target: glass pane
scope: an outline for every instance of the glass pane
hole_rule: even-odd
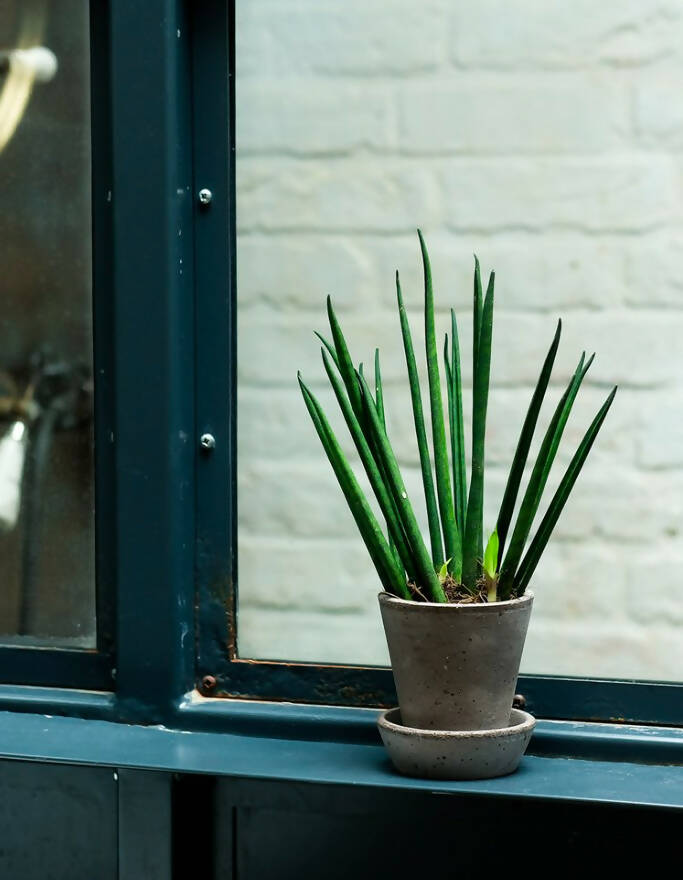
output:
[[[32,0],[7,0],[0,5],[0,264],[0,503],[0,641],[93,647],[95,642],[94,509],[91,289],[89,31],[87,0],[66,0],[57,4]]]
[[[324,297],[331,293],[356,362],[363,360],[369,373],[375,346],[381,347],[388,426],[415,507],[424,508],[395,300],[393,273],[399,267],[416,338],[421,340],[421,273],[415,227],[422,226],[432,255],[440,339],[448,324],[448,307],[455,306],[460,315],[467,419],[470,399],[472,253],[497,274],[497,305],[488,428],[485,526],[493,528],[523,417],[558,317],[564,318],[563,339],[540,428],[544,428],[582,349],[598,352],[567,428],[546,501],[612,382],[622,387],[532,583],[536,599],[523,667],[525,672],[676,680],[683,669],[683,609],[678,574],[683,556],[683,267],[681,149],[683,142],[683,3],[624,2],[549,4],[535,0],[482,0],[478,3],[281,0],[237,3],[237,174],[239,341],[239,644],[242,657],[381,664],[387,659],[376,599],[378,581],[303,405],[295,379],[298,368],[319,396],[348,452],[351,446],[326,382],[314,329],[328,335]]]

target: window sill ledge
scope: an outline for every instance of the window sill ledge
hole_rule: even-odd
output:
[[[606,729],[614,726],[540,721],[531,749],[517,773],[503,778],[473,782],[443,782],[405,778],[394,772],[381,745],[369,738],[376,713],[371,710],[337,710],[324,707],[302,707],[236,703],[230,706],[223,705],[220,710],[231,732],[130,725],[108,721],[13,712],[0,712],[0,758],[5,759],[94,765],[184,773],[199,773],[235,778],[429,792],[442,795],[482,795],[549,801],[625,805],[654,808],[683,809],[683,767],[666,765],[683,747],[683,731],[656,728],[633,728],[618,732]],[[624,760],[587,760],[585,756],[549,757],[558,742],[579,743],[624,738],[650,750],[650,759],[659,753],[666,761],[647,764]],[[184,702],[178,712],[180,724],[184,718],[196,729],[198,712],[205,720],[218,710],[193,700]],[[330,737],[330,730],[343,724],[356,728],[356,737]]]

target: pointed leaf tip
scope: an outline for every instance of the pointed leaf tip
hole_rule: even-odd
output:
[[[483,566],[486,575],[492,578],[496,575],[498,563],[499,540],[496,527],[495,527],[488,540],[484,554]]]

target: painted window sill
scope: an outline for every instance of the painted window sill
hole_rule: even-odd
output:
[[[587,725],[540,721],[532,746],[517,773],[503,778],[473,782],[443,782],[404,778],[395,773],[373,731],[375,713],[371,710],[337,710],[326,707],[234,703],[213,708],[214,701],[189,700],[178,707],[178,728],[124,724],[110,721],[14,712],[0,712],[0,758],[214,775],[234,778],[430,792],[443,795],[476,795],[585,803],[620,804],[654,808],[683,809],[683,731],[658,728],[615,729],[615,725]],[[208,729],[220,710],[226,733]],[[603,757],[587,758],[589,740],[596,755],[603,749]],[[561,757],[563,741],[567,752],[574,749],[574,757]],[[638,753],[648,756],[650,764],[634,760]],[[583,754],[576,756],[576,745],[583,742]],[[613,758],[605,761],[610,741]],[[618,760],[619,749],[629,760]]]

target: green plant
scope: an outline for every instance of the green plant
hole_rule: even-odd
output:
[[[573,402],[593,359],[583,354],[545,433],[513,526],[513,516],[529,451],[562,334],[560,321],[546,357],[520,433],[495,528],[483,550],[483,508],[486,428],[492,341],[495,275],[491,273],[484,296],[479,263],[475,256],[473,304],[473,396],[470,482],[467,490],[460,350],[456,315],[451,309],[451,337],[445,336],[444,355],[449,427],[447,438],[435,335],[433,291],[430,263],[423,237],[418,229],[424,273],[425,338],[433,460],[429,448],[416,360],[398,274],[396,278],[397,301],[427,510],[430,550],[424,542],[386,430],[379,352],[375,351],[374,396],[364,376],[362,364],[356,370],[329,296],[326,303],[332,338],[330,342],[320,335],[323,364],[387,527],[386,538],[329,424],[322,407],[298,374],[298,380],[308,411],[385,589],[401,598],[436,602],[505,600],[523,595],[616,394],[614,387],[582,439],[528,547],[527,543]]]

